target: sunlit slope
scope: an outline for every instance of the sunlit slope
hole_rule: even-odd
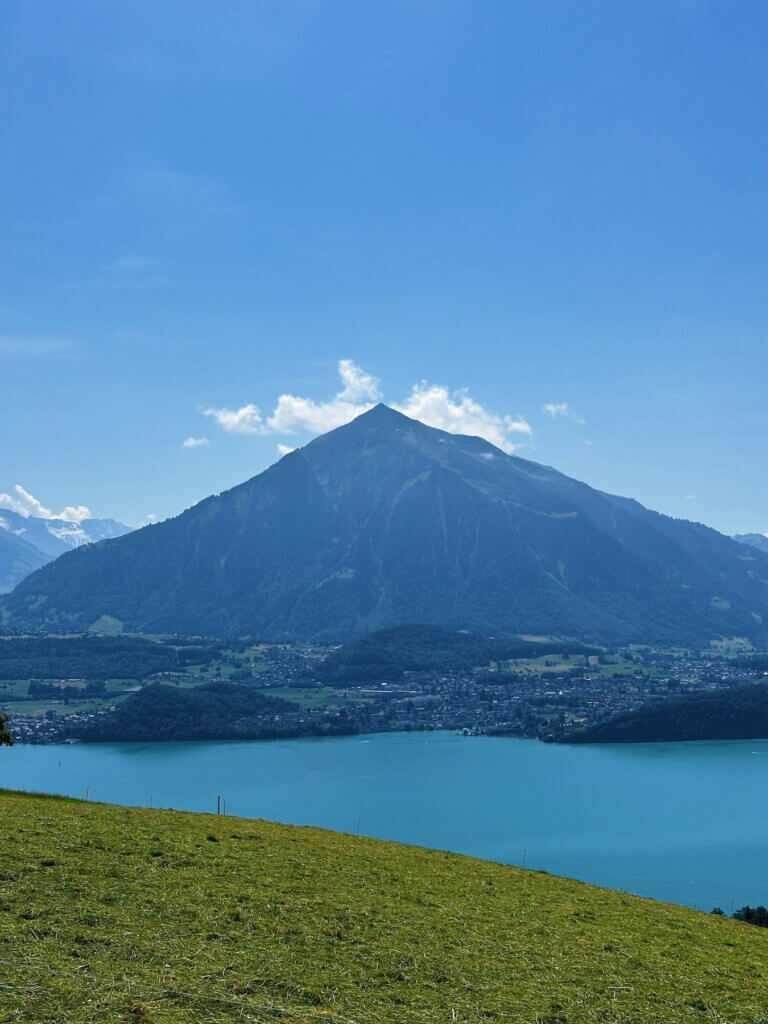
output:
[[[539,874],[457,856],[328,832],[223,817],[121,808],[0,792],[0,939],[1,1020],[12,1021],[102,1022],[281,1021],[374,1024],[511,1021],[532,1024],[721,1022],[751,1024],[765,1021],[768,1002],[768,932],[727,920]]]

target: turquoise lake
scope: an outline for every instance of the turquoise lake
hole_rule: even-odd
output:
[[[608,746],[560,746],[513,738],[464,737],[445,732],[376,734],[367,736],[262,742],[220,742],[23,746],[0,751],[0,786],[85,797],[106,802],[214,812],[220,794],[227,814],[306,824],[459,852],[506,863],[520,864],[659,899],[710,909],[768,902],[768,740]]]

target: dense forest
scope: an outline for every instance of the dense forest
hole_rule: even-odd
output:
[[[758,683],[714,691],[696,692],[683,696],[641,705],[633,710],[621,713],[589,727],[568,732],[559,738],[569,742],[645,742],[714,739],[745,739],[768,738],[768,684]]]
[[[76,727],[70,735],[85,742],[106,741],[148,741],[274,738],[304,734],[308,731],[298,720],[303,716],[298,705],[268,696],[254,688],[223,682],[213,682],[187,689],[161,684],[145,686],[109,712],[99,716],[85,726]],[[330,720],[318,720],[315,732],[324,734],[351,731],[347,728],[338,727]]]
[[[84,635],[74,637],[40,636],[5,638],[0,641],[0,680],[29,679],[73,679],[82,678],[94,680],[119,679],[141,680],[155,673],[166,671],[183,671],[189,664],[206,664],[221,655],[218,649],[198,644],[156,642],[136,637],[113,637]]]
[[[364,682],[370,680],[399,680],[408,671],[467,671],[479,666],[487,666],[492,661],[536,657],[551,654],[601,654],[601,649],[576,643],[526,641],[517,639],[497,639],[425,625],[407,625],[370,633],[334,651],[318,666],[318,675],[325,682]]]
[[[60,686],[55,684],[33,680],[28,685],[28,695],[30,699],[40,700],[51,699],[81,699],[85,697],[105,697],[105,684],[103,680],[96,680],[88,682],[84,687],[69,685]]]

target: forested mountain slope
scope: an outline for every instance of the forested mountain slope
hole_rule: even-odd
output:
[[[2,604],[6,625],[53,628],[87,628],[107,614],[130,630],[286,639],[345,639],[373,629],[415,622],[484,633],[557,635],[609,642],[635,640],[696,644],[724,634],[768,641],[768,556],[705,527],[659,515],[630,500],[606,495],[547,467],[506,454],[479,438],[449,434],[424,425],[381,405],[350,423],[314,440],[239,487],[207,499],[172,520],[69,553],[24,581]]]

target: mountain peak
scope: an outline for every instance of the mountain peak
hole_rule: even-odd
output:
[[[72,551],[24,579],[2,603],[0,621],[13,628],[86,629],[107,614],[130,631],[335,641],[370,630],[413,622],[486,633],[567,636],[611,642],[708,644],[711,637],[739,635],[763,643],[768,635],[768,555],[711,532],[652,513],[636,503],[604,495],[553,470],[503,453],[487,441],[430,427],[380,403],[256,477],[150,529]]]
[[[426,430],[431,429],[383,403],[379,403],[348,422],[330,431],[315,438],[305,448],[314,450],[325,448],[328,443],[336,445],[344,440],[346,444],[359,444],[365,441],[390,441],[403,431],[421,427]]]
[[[352,422],[383,423],[388,423],[399,424],[416,422],[403,414],[384,403],[380,402],[357,417]]]

